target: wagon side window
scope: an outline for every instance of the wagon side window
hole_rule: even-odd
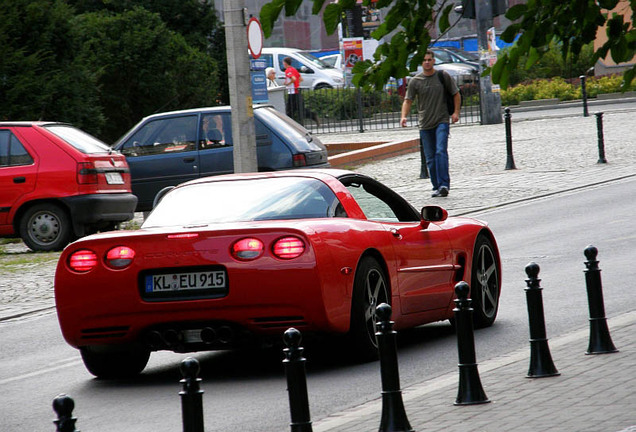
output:
[[[126,141],[121,149],[123,154],[130,157],[189,151],[196,150],[197,120],[197,115],[190,115],[152,120],[145,124]]]

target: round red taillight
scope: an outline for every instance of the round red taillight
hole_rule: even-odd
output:
[[[231,253],[233,257],[239,260],[246,261],[253,260],[259,257],[263,254],[264,249],[264,245],[260,240],[253,238],[245,238],[240,240],[239,240],[233,244],[231,249]]]
[[[302,239],[295,237],[291,236],[281,238],[276,241],[273,246],[272,251],[275,256],[281,259],[291,259],[296,258],[302,254],[305,249],[305,245]]]
[[[97,264],[97,255],[93,251],[89,250],[79,250],[70,255],[68,261],[68,265],[73,271],[82,273],[87,272],[93,269]]]
[[[108,250],[105,261],[108,266],[114,269],[123,269],[131,264],[135,256],[134,250],[129,247],[123,246],[117,246]]]

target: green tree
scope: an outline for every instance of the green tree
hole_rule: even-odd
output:
[[[493,81],[505,88],[508,84],[510,74],[516,69],[522,56],[529,55],[524,67],[530,67],[544,55],[551,41],[559,42],[564,59],[571,52],[577,57],[584,46],[595,39],[597,30],[607,23],[608,42],[595,52],[595,59],[603,58],[609,53],[615,62],[630,61],[636,54],[636,0],[627,0],[632,12],[632,23],[625,22],[621,14],[609,16],[602,9],[611,10],[618,4],[618,0],[528,0],[527,4],[517,5],[507,10],[506,17],[515,22],[506,29],[501,38],[510,43],[520,34],[515,47],[500,58],[492,70]],[[374,56],[374,61],[367,60],[355,64],[353,82],[358,85],[374,85],[377,89],[385,84],[391,76],[400,78],[416,68],[431,40],[430,31],[438,16],[440,34],[450,27],[449,14],[455,4],[451,0],[378,0],[375,7],[388,9],[384,22],[371,35],[376,39],[391,38],[380,45]],[[327,0],[313,0],[312,14],[318,14],[324,8],[323,19],[327,33],[333,33],[345,12],[356,6],[356,0],[344,0],[324,6]],[[273,0],[263,6],[260,15],[265,36],[269,37],[275,21],[283,10],[287,16],[294,16],[303,0]],[[632,80],[636,71],[636,66],[624,74],[626,89]],[[370,6],[371,0],[363,0],[363,5]],[[410,53],[418,53],[407,63]]]
[[[106,11],[87,13],[78,16],[74,22],[79,46],[77,58],[82,64],[91,66],[98,73],[99,102],[108,118],[101,135],[106,141],[112,142],[143,117],[155,112],[209,105],[217,99],[219,79],[215,63],[209,55],[189,45],[183,36],[168,29],[159,15],[140,7],[116,14]]]
[[[99,130],[105,119],[96,98],[96,77],[91,68],[85,67],[77,62],[74,56],[74,45],[71,22],[74,14],[73,9],[61,0],[0,0],[0,8],[2,15],[0,22],[0,120],[52,120],[70,122],[84,129]]]
[[[213,0],[112,0],[108,1],[100,0],[68,0],[76,9],[78,13],[86,13],[107,11],[113,14],[120,14],[137,7],[159,14],[166,27],[176,33],[181,34],[190,46],[210,55],[217,65],[219,77],[227,77],[227,63],[225,47],[225,32],[219,20],[215,9]],[[218,84],[218,93],[215,99],[218,103],[229,104],[229,91],[227,79],[219,79]]]

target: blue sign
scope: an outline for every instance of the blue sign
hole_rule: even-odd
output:
[[[253,71],[258,71],[265,70],[267,67],[267,61],[263,59],[250,59],[250,70]]]
[[[253,103],[268,103],[269,101],[267,89],[267,80],[263,70],[259,70],[255,71],[254,70],[249,73],[251,74],[252,94]]]

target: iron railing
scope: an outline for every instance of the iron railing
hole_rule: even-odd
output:
[[[404,95],[404,89],[397,86],[387,86],[384,91],[367,90],[351,87],[313,90],[307,89],[301,89],[301,98],[291,116],[313,133],[335,133],[400,128],[401,109]],[[473,124],[481,122],[479,84],[460,84],[462,95],[462,106],[459,124]],[[408,126],[417,126],[416,104],[414,104],[408,120]]]

